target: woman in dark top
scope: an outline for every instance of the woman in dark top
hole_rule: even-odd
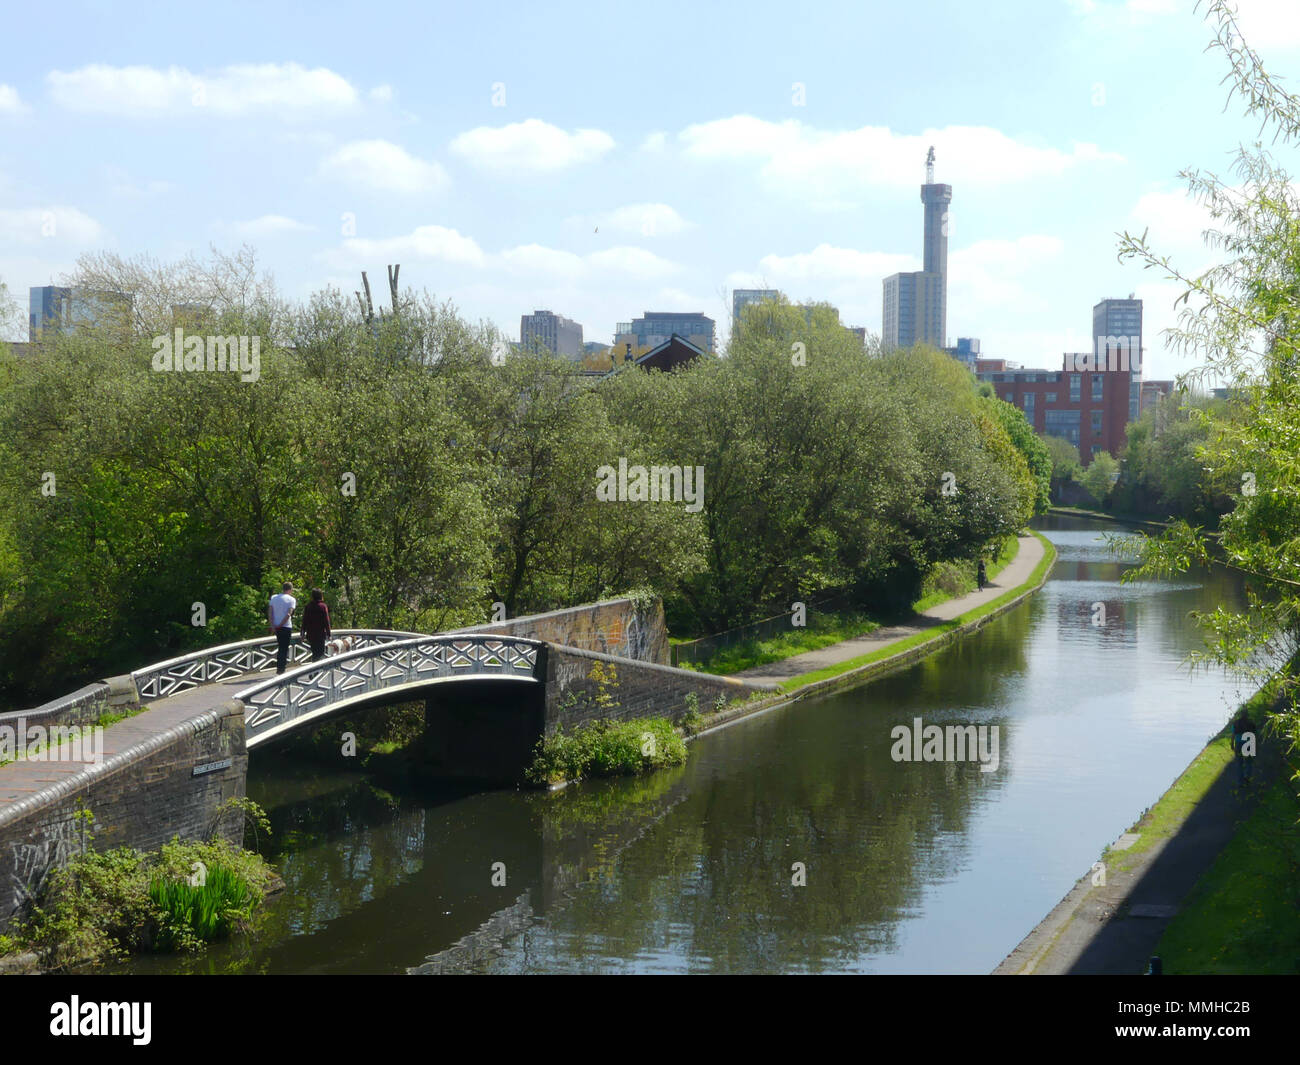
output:
[[[311,661],[317,661],[325,657],[325,644],[331,635],[330,619],[328,608],[324,601],[322,589],[314,588],[311,592],[311,601],[305,608],[302,623],[303,636],[308,640],[312,652]]]

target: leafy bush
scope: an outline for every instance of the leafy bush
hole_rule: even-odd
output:
[[[228,868],[219,866],[206,870],[199,884],[155,874],[149,889],[149,897],[164,915],[159,930],[158,945],[186,949],[227,935],[234,924],[248,921],[254,904],[255,893],[246,881]]]
[[[592,776],[630,775],[666,766],[682,764],[686,757],[685,743],[670,721],[664,717],[622,722],[599,721],[579,727],[568,733],[561,730],[539,742],[534,760],[526,774],[528,781],[540,785]]]
[[[211,841],[171,842],[152,855],[126,847],[101,852],[89,851],[52,870],[41,889],[31,918],[10,930],[19,947],[37,952],[45,969],[55,969],[75,964],[121,958],[138,951],[199,949],[206,938],[224,934],[247,923],[275,877],[269,865],[259,856],[218,839]],[[216,903],[203,902],[194,918],[181,918],[180,894],[154,887],[158,884],[189,886],[186,882],[200,864],[208,871],[205,899],[216,898]]]

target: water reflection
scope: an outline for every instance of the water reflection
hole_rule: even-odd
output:
[[[362,779],[256,765],[249,792],[275,812],[275,854],[288,888],[272,903],[258,936],[167,967],[273,972],[483,971],[487,972],[764,971],[987,972],[1045,914],[1116,836],[1168,786],[1244,693],[1220,675],[1187,673],[1182,659],[1201,642],[1189,612],[1242,600],[1237,578],[1217,569],[1175,582],[1121,584],[1133,558],[1113,554],[1102,538],[1114,525],[1054,518],[1043,525],[1061,555],[1048,585],[1027,603],[916,666],[861,688],[770,713],[697,740],[687,766],[642,780],[584,785],[552,795],[511,792],[438,796],[388,795]],[[971,763],[896,763],[890,758],[891,728],[919,718],[926,724],[997,726],[1001,764],[990,774]],[[504,863],[506,883],[492,886],[493,863]]]

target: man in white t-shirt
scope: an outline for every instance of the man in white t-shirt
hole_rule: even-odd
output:
[[[286,669],[292,638],[292,616],[296,609],[296,600],[292,595],[293,586],[291,582],[284,582],[281,593],[270,597],[267,614],[270,631],[277,637],[277,674],[283,674]]]

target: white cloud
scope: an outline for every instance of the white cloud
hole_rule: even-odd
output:
[[[1294,48],[1300,45],[1300,15],[1297,11],[1295,0],[1237,0],[1238,12],[1238,25],[1247,43],[1259,50]]]
[[[99,167],[103,184],[115,196],[132,199],[148,198],[166,193],[173,187],[169,182],[160,179],[136,180],[123,168],[109,163]]]
[[[842,248],[823,243],[811,251],[785,256],[770,254],[759,260],[763,271],[779,288],[781,283],[804,282],[850,283],[856,285],[870,281],[880,282],[885,277],[896,272],[920,269],[921,264],[910,255],[876,252],[865,252],[847,248]],[[786,293],[793,299],[803,298],[802,293]]]
[[[670,205],[659,203],[643,203],[623,206],[606,212],[572,217],[569,222],[610,232],[646,237],[674,235],[692,227],[692,223],[687,222]]]
[[[487,256],[473,239],[462,235],[456,230],[436,225],[418,227],[410,233],[390,238],[375,239],[353,238],[344,240],[340,248],[326,253],[326,260],[340,267],[368,260],[400,261],[401,257],[440,261],[458,265],[481,266],[487,261]]]
[[[0,83],[0,115],[17,115],[25,113],[28,109],[22,102],[16,89],[8,85]]]
[[[528,120],[500,127],[478,127],[458,135],[451,141],[450,150],[481,169],[502,174],[552,172],[596,160],[614,146],[614,139],[601,130],[581,129],[569,132],[537,119]]]
[[[411,155],[401,146],[382,140],[366,140],[347,143],[322,160],[319,170],[320,175],[377,190],[405,193],[440,193],[450,182],[441,164],[421,160]]]
[[[994,186],[1043,178],[1058,178],[1073,168],[1087,163],[1124,161],[1122,156],[1103,151],[1091,143],[1072,143],[1069,150],[1028,144],[989,127],[952,126],[908,136],[883,127],[865,126],[855,130],[825,131],[791,120],[772,122],[745,114],[686,127],[678,135],[688,156],[704,160],[750,161],[759,164],[762,180],[775,189],[819,208],[853,206],[860,201],[865,186],[911,189],[922,180],[927,149],[933,145],[937,154],[936,180],[952,184]]]
[[[369,93],[369,98],[373,101],[381,103],[386,103],[392,100],[394,95],[394,91],[391,85],[384,84],[372,88]]]
[[[628,246],[620,246],[592,253],[586,257],[596,274],[611,274],[644,281],[662,278],[677,272],[677,265],[644,249]]]
[[[505,250],[500,255],[500,260],[510,272],[522,275],[572,280],[582,277],[586,272],[586,264],[582,258],[574,253],[533,244],[528,244]]]
[[[1034,282],[1041,277],[1044,265],[1061,258],[1065,249],[1064,241],[1054,236],[1032,234],[1011,240],[989,239],[949,252],[949,323],[974,320],[978,315],[987,318],[1002,315],[1008,320],[1032,310],[1049,310],[1048,303],[1025,281]]]
[[[348,112],[358,105],[358,92],[344,77],[325,68],[308,69],[294,63],[276,64],[230,65],[201,75],[182,67],[110,66],[96,63],[71,71],[51,71],[46,77],[52,99],[59,105],[74,111],[144,118],[210,114],[225,117],[240,117],[255,114],[292,118],[310,114]]]
[[[348,239],[322,257],[330,264],[342,268],[367,260],[406,258],[475,267],[489,274],[528,279],[530,287],[565,285],[581,282],[583,286],[598,286],[607,281],[651,281],[670,276],[680,271],[679,265],[639,247],[619,246],[583,255],[534,243],[510,247],[496,253],[487,253],[471,238],[443,226],[425,225],[401,236],[379,239]]]
[[[232,223],[230,227],[231,233],[242,239],[256,239],[271,238],[287,234],[313,231],[313,227],[286,216],[274,214],[267,214],[254,219]]]
[[[667,134],[661,131],[655,131],[646,136],[640,146],[640,150],[644,152],[657,153],[662,152],[666,146]]]
[[[35,244],[48,240],[80,245],[91,244],[101,239],[106,231],[98,222],[75,207],[51,206],[14,209],[0,209],[0,242]]]
[[[1206,230],[1219,227],[1206,207],[1182,189],[1158,189],[1146,193],[1139,198],[1131,212],[1129,231],[1139,236],[1145,228],[1149,245],[1158,255],[1195,254],[1202,260],[1209,252],[1202,235]]]

